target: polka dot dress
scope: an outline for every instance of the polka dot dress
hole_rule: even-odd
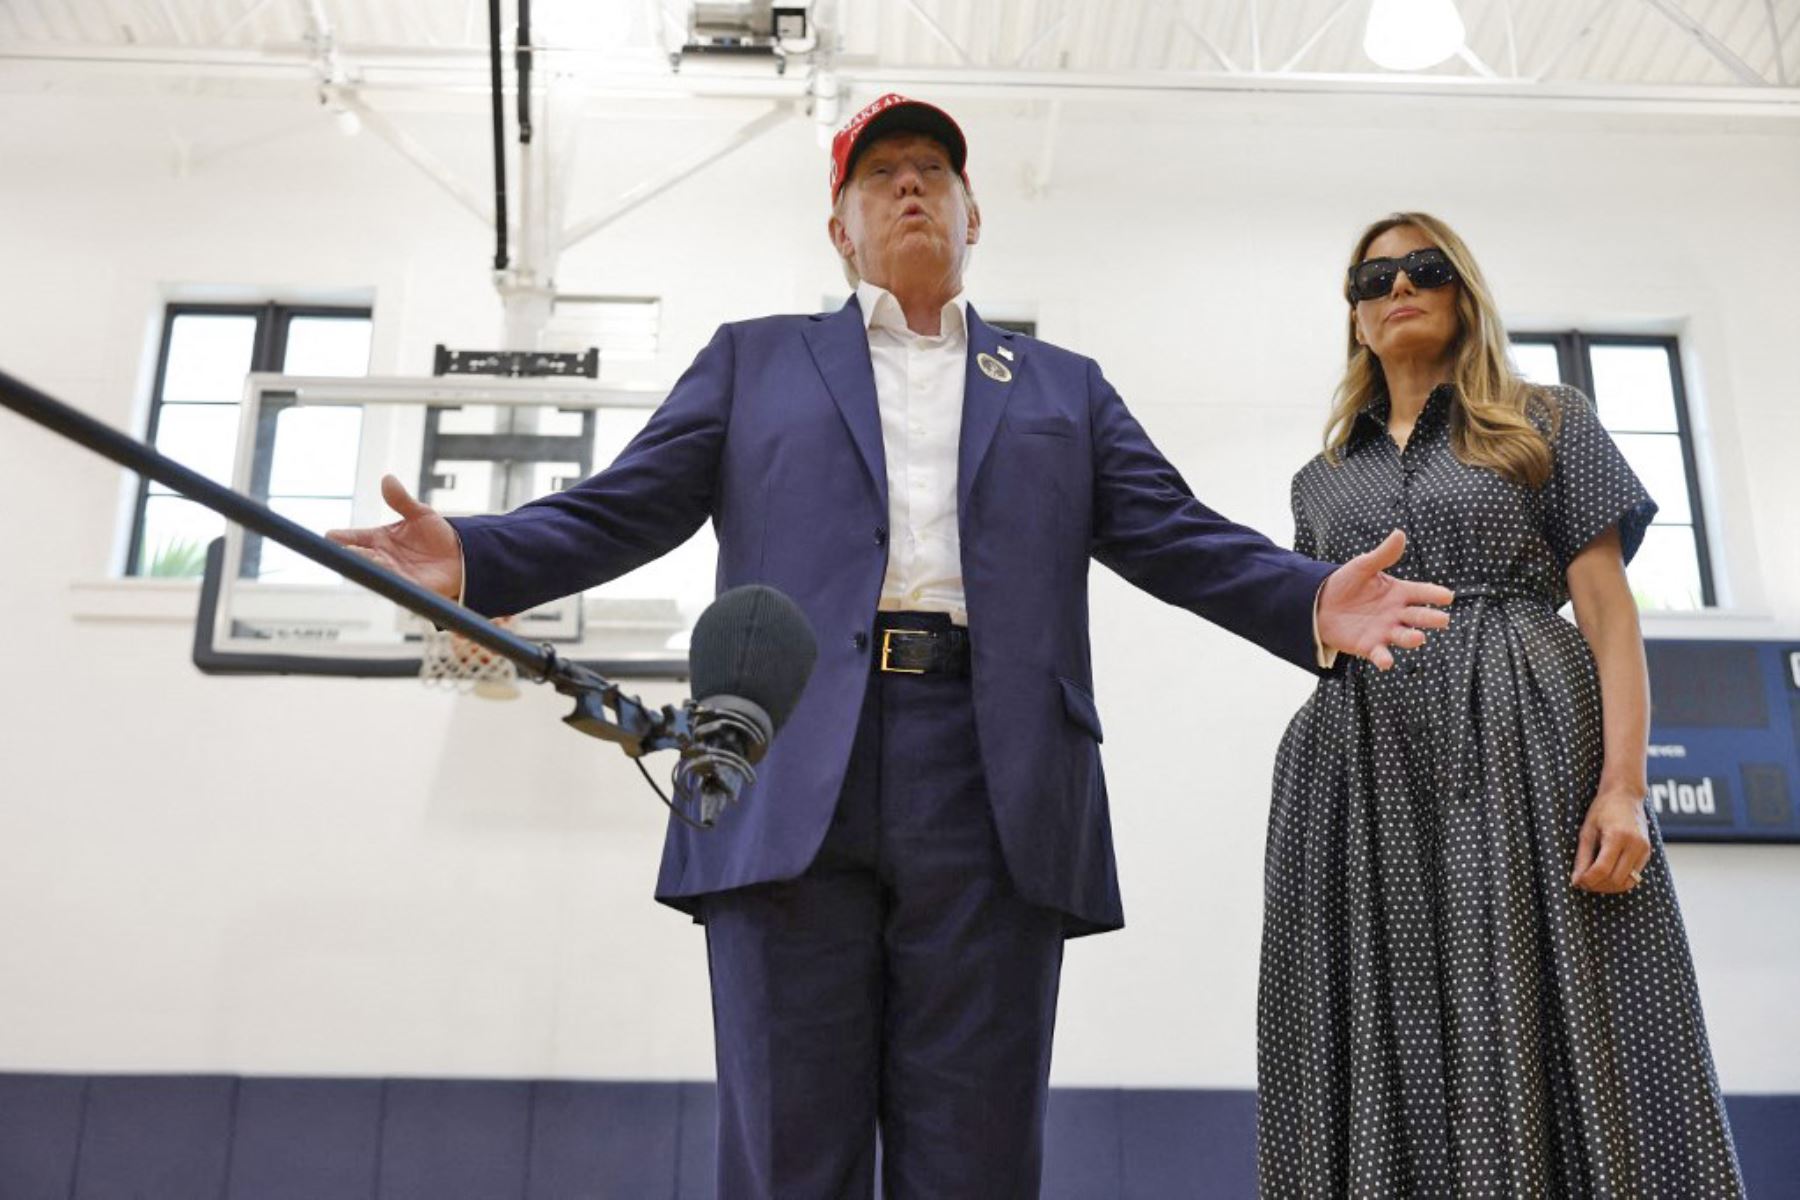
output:
[[[1259,1001],[1259,1163],[1264,1197],[1572,1197],[1687,1200],[1742,1196],[1741,1178],[1715,1077],[1683,925],[1659,837],[1639,888],[1619,897],[1578,892],[1569,885],[1579,830],[1602,770],[1601,695],[1587,642],[1557,611],[1567,600],[1566,565],[1594,537],[1617,524],[1629,560],[1656,509],[1580,392],[1550,389],[1531,419],[1552,438],[1554,476],[1535,491],[1458,461],[1451,450],[1448,387],[1433,393],[1402,453],[1386,434],[1385,400],[1363,412],[1340,465],[1315,458],[1293,481],[1298,550],[1340,563],[1404,528],[1410,544],[1394,575],[1443,583],[1458,592],[1450,625],[1385,673],[1357,660],[1323,681],[1288,729],[1278,754],[1266,862],[1266,908]]]

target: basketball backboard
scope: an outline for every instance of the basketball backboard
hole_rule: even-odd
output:
[[[522,379],[471,376],[432,378],[313,378],[257,374],[247,378],[232,486],[311,530],[384,524],[397,518],[380,498],[380,477],[393,472],[420,498],[447,516],[503,512],[574,483],[611,461],[643,425],[665,392],[564,378]],[[271,541],[232,524],[210,569],[195,646],[196,662],[211,672],[395,676],[417,672],[424,626],[417,617]],[[586,662],[614,677],[678,677],[686,674],[686,641],[693,622],[712,598],[716,543],[707,529],[669,556],[603,586],[518,615],[517,633],[530,640],[554,642],[560,657]]]

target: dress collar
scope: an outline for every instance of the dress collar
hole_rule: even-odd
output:
[[[1447,421],[1455,391],[1455,384],[1445,382],[1433,389],[1415,424],[1413,436],[1426,432]],[[1360,408],[1353,436],[1385,435],[1391,408],[1390,399],[1384,388],[1373,396]]]

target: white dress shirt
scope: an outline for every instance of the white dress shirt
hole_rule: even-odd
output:
[[[967,625],[966,599],[962,583],[957,503],[957,476],[968,351],[966,304],[959,295],[944,305],[937,336],[923,336],[910,331],[898,300],[889,292],[865,280],[856,289],[868,337],[882,431],[889,500],[888,560],[878,607],[884,611],[946,612],[957,625]],[[1330,668],[1338,654],[1320,641],[1315,597],[1313,635],[1320,668]]]
[[[968,350],[966,307],[960,296],[944,304],[938,336],[913,334],[894,295],[864,280],[856,290],[867,332],[881,423],[888,488],[888,559],[879,605],[883,611],[922,611],[947,613],[956,624],[967,625],[966,601],[962,582],[957,505],[957,475]]]

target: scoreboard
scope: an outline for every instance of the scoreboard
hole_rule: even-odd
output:
[[[1646,642],[1652,706],[1648,767],[1651,801],[1667,841],[1800,842],[1800,644],[1742,641],[1652,640]]]

